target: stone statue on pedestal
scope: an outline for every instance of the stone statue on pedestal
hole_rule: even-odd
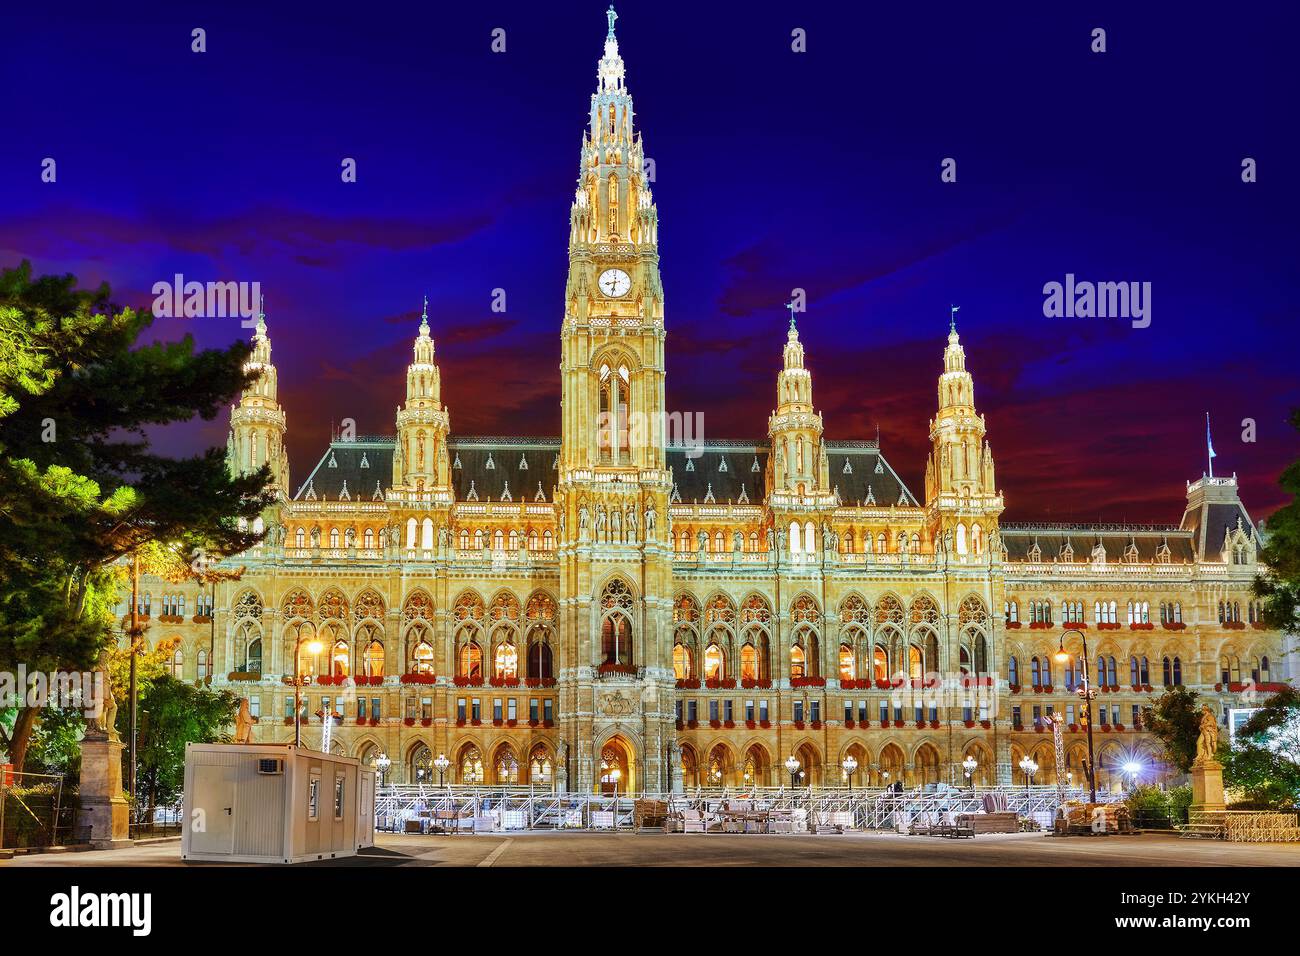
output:
[[[241,698],[235,723],[234,744],[250,744],[253,727],[255,722],[252,716],[247,698]]]
[[[1217,720],[1208,705],[1203,705],[1199,726],[1200,731],[1197,742],[1197,749],[1196,762],[1215,761],[1219,739],[1219,730]]]

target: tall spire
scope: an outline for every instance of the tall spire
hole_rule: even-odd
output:
[[[960,307],[955,305],[950,305],[950,334],[956,334],[955,320],[956,314],[959,311]]]
[[[423,298],[423,309],[419,331],[422,336],[427,336],[429,332],[428,317],[427,308],[428,310],[428,298],[426,293]]]
[[[607,11],[608,25],[607,39],[611,40],[615,40],[615,21],[619,18],[613,5],[611,4]]]

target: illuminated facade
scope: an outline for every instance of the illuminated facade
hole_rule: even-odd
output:
[[[1064,629],[1087,633],[1101,786],[1119,784],[1116,767],[1132,753],[1156,751],[1139,729],[1139,708],[1164,687],[1184,683],[1225,708],[1255,686],[1280,681],[1281,636],[1255,623],[1256,530],[1230,479],[1204,477],[1189,486],[1183,520],[1172,526],[1006,526],[984,421],[955,326],[943,351],[922,500],[904,485],[875,442],[826,439],[794,318],[781,353],[766,441],[674,446],[665,437],[665,316],[657,217],[611,17],[581,155],[569,233],[569,267],[561,324],[562,438],[456,437],[444,396],[426,308],[418,330],[394,435],[333,442],[292,496],[265,316],[253,337],[260,378],[231,411],[230,467],[244,472],[270,460],[284,499],[266,514],[267,542],[239,559],[248,573],[218,588],[212,609],[190,588],[147,582],[151,640],[179,635],[178,673],[236,690],[260,717],[255,740],[291,741],[295,647],[306,678],[304,742],[319,743],[322,713],[339,712],[333,747],[369,759],[384,751],[394,762],[389,781],[438,781],[437,755],[448,757],[447,782],[622,791],[789,783],[784,761],[793,754],[803,784],[841,786],[845,756],[857,758],[856,785],[963,783],[962,759],[976,758],[976,783],[1022,783],[1021,756],[1036,758],[1039,784],[1055,781],[1048,714],[1062,714],[1069,773],[1083,781],[1080,638],[1067,638],[1068,663],[1054,659]]]

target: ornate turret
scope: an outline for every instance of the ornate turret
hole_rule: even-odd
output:
[[[447,441],[449,429],[449,413],[440,400],[440,372],[435,360],[435,350],[428,321],[426,295],[418,333],[413,345],[413,359],[407,371],[405,404],[396,411],[397,439],[393,462],[393,483],[395,488],[415,492],[450,489],[450,475]]]
[[[264,303],[259,302],[259,312],[252,341],[252,352],[244,367],[246,371],[257,371],[257,378],[242,393],[238,405],[232,406],[226,459],[232,474],[245,474],[255,471],[266,463],[270,464],[274,480],[273,488],[284,498],[289,495],[289,466],[284,441],[287,426],[285,414],[277,399],[277,371],[271,360],[271,344],[267,331]]]
[[[828,465],[822,441],[823,423],[820,413],[815,412],[812,403],[811,373],[804,365],[804,349],[799,339],[793,305],[789,305],[791,317],[783,354],[783,367],[777,378],[777,408],[769,417],[769,435],[772,445],[769,491],[805,497],[825,492],[829,489]]]
[[[938,414],[930,423],[931,452],[926,465],[925,485],[930,527],[936,541],[950,542],[957,554],[981,553],[1002,509],[1002,502],[995,485],[994,465],[990,447],[985,437],[986,421],[975,409],[972,377],[966,368],[965,353],[955,326],[956,306],[950,311],[950,330],[944,356],[944,369],[938,380]]]

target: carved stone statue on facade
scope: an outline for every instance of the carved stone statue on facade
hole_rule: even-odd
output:
[[[629,542],[635,543],[637,533],[637,523],[638,521],[636,508],[632,505],[629,505],[626,512],[626,520],[625,525],[627,532]]]
[[[737,553],[743,552],[744,548],[744,539],[743,532],[736,530],[733,535],[733,551]]]
[[[607,521],[607,515],[605,507],[602,503],[597,505],[594,526],[595,534],[597,540],[603,540]]]
[[[611,509],[610,518],[610,540],[616,543],[621,542],[622,538],[622,512],[616,505]]]
[[[647,539],[654,534],[656,523],[656,512],[653,503],[649,503],[645,511],[645,526]]]

